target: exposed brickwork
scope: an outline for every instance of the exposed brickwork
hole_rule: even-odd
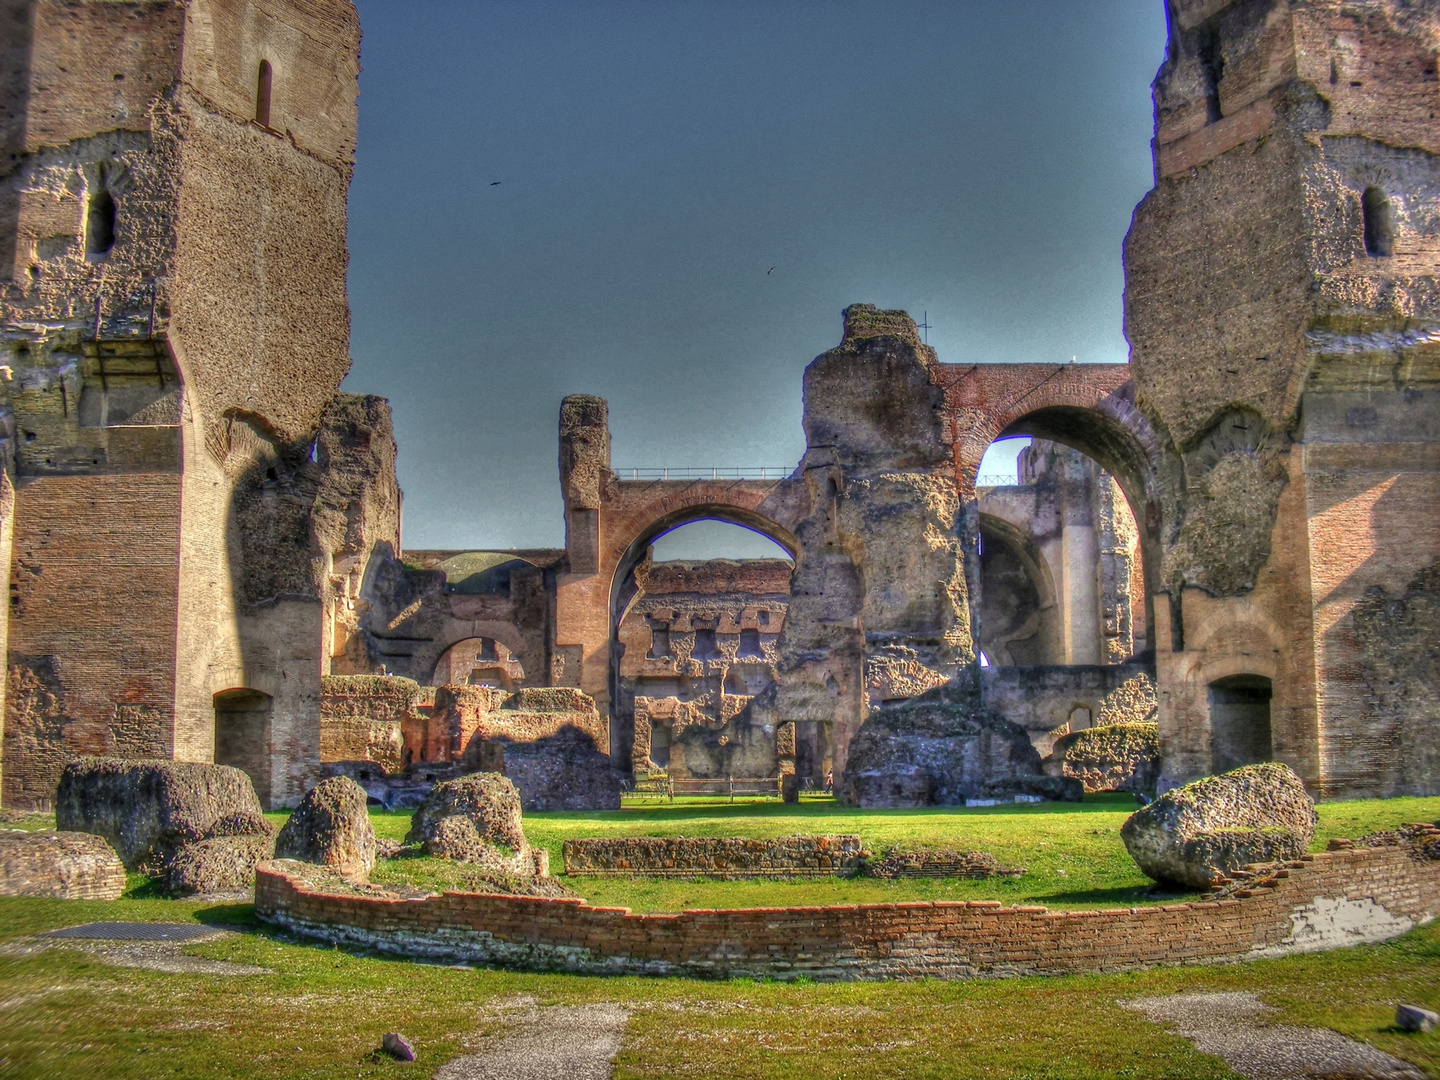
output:
[[[414,705],[421,695],[421,686],[409,679],[381,676],[324,676],[321,680],[320,718],[320,762],[367,761],[377,763],[392,772],[402,769],[402,722],[413,714]]]
[[[1160,964],[1190,964],[1353,943],[1307,935],[1307,911],[1332,900],[1388,913],[1389,925],[1402,929],[1440,913],[1440,864],[1416,862],[1397,847],[1309,855],[1238,899],[1097,911],[1051,912],[1042,907],[1004,907],[998,901],[888,903],[818,907],[688,911],[677,914],[632,914],[625,908],[595,908],[578,899],[538,899],[455,893],[410,900],[329,895],[271,865],[257,869],[256,916],[302,935],[407,955],[475,961],[527,969],[598,973],[794,979],[954,978],[1124,970]]]
[[[15,808],[49,808],[66,754],[169,756],[175,679],[175,609],[178,587],[179,476],[153,473],[88,476],[52,476],[23,479],[17,487],[9,639],[11,682],[5,728],[4,804]]]
[[[13,831],[0,832],[0,895],[93,900],[114,900],[120,897],[126,885],[125,866],[103,837],[80,832],[25,832]]]
[[[775,839],[692,837],[626,837],[565,840],[563,848],[566,875],[603,876],[614,875],[735,877],[802,876],[839,874],[859,869],[862,843],[857,835],[817,836],[798,835]]]

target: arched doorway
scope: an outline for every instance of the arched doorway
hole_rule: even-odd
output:
[[[273,703],[270,695],[248,688],[233,688],[214,694],[214,763],[239,768],[249,776],[262,806],[269,806],[271,793],[271,724]]]
[[[1271,720],[1272,682],[1269,678],[1252,674],[1240,674],[1214,681],[1208,688],[1211,734],[1211,772],[1218,775],[1244,765],[1272,761],[1274,756]]]
[[[526,672],[520,660],[505,643],[494,637],[478,636],[457,642],[446,649],[437,663],[431,678],[431,685],[438,686],[462,684],[490,686],[510,692],[525,685]]]
[[[693,724],[718,728],[773,682],[798,543],[786,529],[752,511],[726,506],[694,506],[664,515],[639,532],[619,560],[611,584],[609,634],[612,755],[618,764],[641,771],[660,766],[688,776],[689,772],[671,734]]]
[[[1054,664],[1064,663],[1064,639],[1052,576],[1030,533],[1013,523],[982,511],[979,516],[979,542],[980,579],[978,647],[990,665],[1003,666]]]

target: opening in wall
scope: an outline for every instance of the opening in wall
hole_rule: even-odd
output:
[[[262,806],[270,806],[270,788],[269,775],[272,702],[270,695],[251,689],[237,688],[214,695],[215,725],[215,763],[239,768],[250,777]]]
[[[1272,684],[1270,679],[1260,676],[1242,674],[1219,680],[1209,686],[1211,729],[1212,773],[1219,774],[1245,765],[1273,760],[1273,745],[1271,725]]]
[[[114,199],[110,192],[102,186],[97,188],[90,196],[88,205],[86,223],[86,253],[91,256],[103,256],[109,253],[113,247],[115,240],[117,207]]]
[[[1220,97],[1220,84],[1223,77],[1224,63],[1218,30],[1212,26],[1202,30],[1199,37],[1198,50],[1204,86],[1207,123],[1213,123],[1223,118]]]
[[[273,73],[269,61],[261,60],[259,65],[257,83],[255,122],[266,128],[270,127],[271,117],[272,83]]]
[[[1365,252],[1372,257],[1387,257],[1393,255],[1394,241],[1394,218],[1392,205],[1386,194],[1379,188],[1371,186],[1365,190],[1362,200]]]

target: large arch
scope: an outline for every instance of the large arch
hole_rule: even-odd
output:
[[[613,563],[610,572],[606,651],[608,663],[606,684],[611,711],[611,750],[613,761],[629,761],[631,735],[618,720],[616,705],[621,700],[620,683],[622,648],[619,636],[620,623],[639,593],[634,573],[645,559],[655,541],[667,533],[697,521],[718,521],[749,529],[772,540],[789,554],[792,563],[798,564],[800,546],[798,539],[791,530],[753,506],[729,501],[701,502],[687,501],[686,505],[667,510],[638,528]]]
[[[1147,647],[1154,648],[1153,597],[1160,589],[1162,499],[1160,438],[1136,406],[1130,365],[1080,365],[1003,364],[999,365],[944,365],[936,377],[944,389],[955,452],[956,479],[962,498],[973,503],[980,464],[986,449],[997,439],[1024,435],[1065,445],[1093,459],[1116,480],[1129,505],[1139,531],[1145,590]]]

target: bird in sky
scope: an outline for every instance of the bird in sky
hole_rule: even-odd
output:
[[[767,271],[767,276],[773,273],[773,270],[776,268],[773,266],[768,270]]]
[[[495,181],[490,183],[490,186],[498,186],[503,182],[499,181]]]

